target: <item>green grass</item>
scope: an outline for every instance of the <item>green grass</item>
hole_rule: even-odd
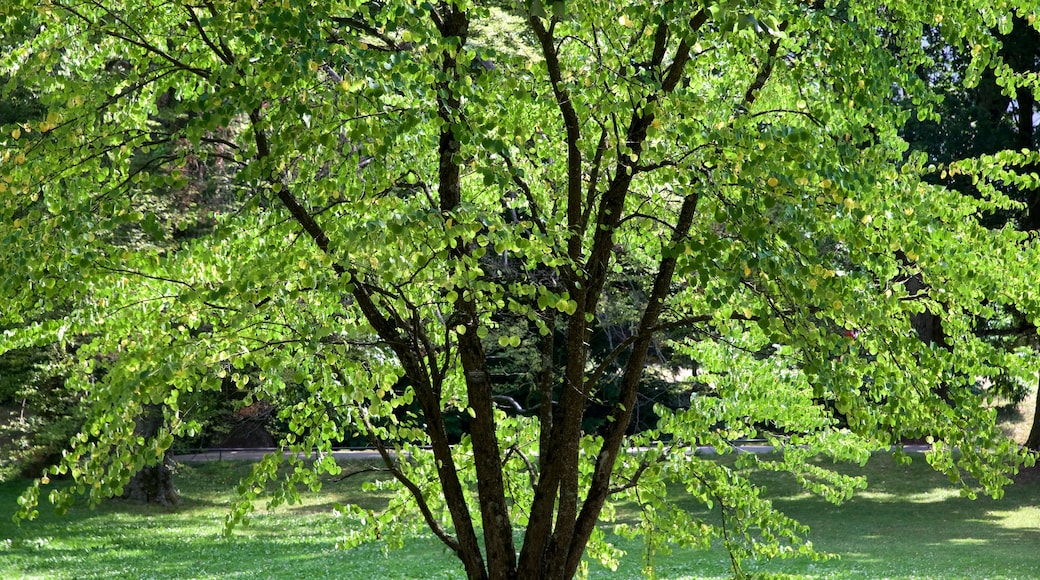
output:
[[[379,506],[380,496],[359,493],[359,477],[328,483],[322,493],[306,496],[303,504],[267,511],[261,506],[248,524],[226,540],[219,533],[231,499],[230,490],[246,468],[241,463],[213,463],[182,466],[177,478],[185,501],[177,509],[160,509],[114,501],[94,511],[78,507],[62,518],[43,510],[39,520],[16,527],[7,516],[0,520],[0,578],[368,578],[462,578],[457,562],[434,538],[414,538],[403,550],[386,553],[373,544],[347,552],[336,547],[346,524],[331,512],[333,503],[360,500]],[[871,487],[843,506],[835,506],[799,492],[792,482],[777,474],[761,474],[777,506],[811,527],[815,547],[842,555],[840,560],[821,562],[790,560],[748,566],[750,570],[783,578],[932,578],[937,579],[1040,578],[1040,537],[1039,476],[1011,487],[1002,501],[964,499],[919,459],[909,466],[897,465],[885,455],[874,457],[865,470]],[[726,556],[719,548],[704,552],[679,551],[655,561],[660,578],[729,578]],[[629,553],[616,573],[591,565],[592,578],[638,578],[642,564],[639,543],[621,543]],[[0,512],[10,514],[23,482],[0,483]]]

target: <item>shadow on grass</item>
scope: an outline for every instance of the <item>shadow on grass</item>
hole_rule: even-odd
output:
[[[414,538],[404,550],[384,554],[379,545],[367,545],[347,552],[337,547],[348,527],[344,521],[328,512],[304,514],[285,511],[268,512],[261,507],[227,539],[220,534],[228,505],[189,497],[179,508],[155,508],[122,502],[109,502],[95,510],[75,508],[62,518],[45,509],[37,520],[16,526],[6,517],[0,523],[0,578],[135,578],[459,578],[457,560],[432,538]],[[7,513],[20,486],[0,484],[0,500]]]
[[[1034,550],[1040,543],[1040,510],[1037,500],[1040,484],[1036,478],[1028,477],[1005,489],[1005,496],[999,500],[983,497],[973,500],[961,496],[958,488],[928,466],[922,454],[915,455],[912,465],[899,465],[887,453],[873,456],[865,471],[857,467],[833,466],[837,470],[847,473],[866,473],[869,487],[838,507],[814,496],[796,492],[796,483],[775,473],[763,478],[776,508],[810,527],[810,537],[816,549],[840,555],[840,560],[817,563],[778,562],[762,566],[762,570],[806,574],[810,577],[860,578],[1038,578],[1040,574]]]
[[[384,500],[360,489],[360,475],[338,482],[329,480],[321,494],[305,494],[303,504],[268,512],[261,501],[245,526],[236,530],[230,539],[219,534],[231,500],[233,488],[250,466],[226,462],[183,468],[177,477],[186,499],[180,508],[156,508],[123,502],[109,502],[94,511],[79,507],[63,518],[43,508],[39,520],[15,527],[6,516],[0,520],[0,578],[461,578],[459,563],[435,538],[412,538],[403,550],[384,553],[379,545],[367,545],[347,552],[336,547],[348,529],[347,522],[331,513],[332,504],[352,501],[379,502]],[[865,470],[871,487],[840,507],[803,493],[791,478],[769,472],[755,474],[779,509],[811,527],[811,539],[819,550],[840,554],[841,559],[824,562],[793,560],[772,562],[748,568],[780,578],[1037,578],[1035,546],[1040,546],[1040,508],[1036,507],[1040,478],[1030,478],[1008,489],[1002,501],[963,499],[940,474],[934,474],[919,455],[910,466],[899,465],[883,454],[872,459]],[[726,578],[729,572],[724,552],[716,548],[700,552],[680,551],[654,559],[660,578]],[[642,564],[640,542],[620,542],[628,554],[616,573],[591,565],[592,578],[639,578]],[[24,482],[0,484],[0,511],[10,514]],[[835,466],[846,473],[859,473],[859,467]]]

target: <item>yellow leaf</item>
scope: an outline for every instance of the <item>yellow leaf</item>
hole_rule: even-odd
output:
[[[20,128],[16,128],[12,131],[11,135],[15,140],[19,139],[21,135],[21,130]]]
[[[631,27],[633,24],[632,20],[626,15],[622,14],[618,19],[618,23],[626,27]]]
[[[767,179],[767,184],[771,187],[776,188],[779,184],[779,180],[775,177],[771,177]]]

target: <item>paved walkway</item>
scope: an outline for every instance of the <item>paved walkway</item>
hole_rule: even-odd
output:
[[[264,448],[240,449],[204,449],[174,455],[173,460],[181,462],[226,461],[260,461],[266,454],[277,452],[277,448]],[[333,449],[332,456],[338,460],[377,460],[381,457],[376,450],[364,448]],[[751,443],[733,446],[737,452],[766,454],[775,451],[773,446],[762,444]],[[910,453],[922,453],[930,450],[931,445],[902,445],[903,451]],[[713,447],[703,446],[696,449],[695,455],[713,455],[717,452]]]
[[[268,454],[278,452],[277,448],[250,448],[240,449],[204,449],[186,453],[174,454],[173,459],[179,462],[195,462],[231,460],[236,461],[258,461]],[[339,449],[333,450],[332,455],[335,459],[371,460],[380,458],[379,453],[373,449]],[[287,456],[292,453],[285,451]]]

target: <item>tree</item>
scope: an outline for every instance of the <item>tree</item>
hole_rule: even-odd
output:
[[[933,64],[919,72],[929,83],[943,85],[944,100],[940,106],[941,120],[911,120],[904,129],[904,134],[913,147],[926,151],[933,162],[944,164],[985,154],[992,155],[1006,148],[1035,151],[1035,100],[1032,87],[1009,84],[992,71],[984,73],[976,86],[964,86],[960,84],[971,63],[970,59],[956,56],[936,28],[926,32],[927,45],[933,60]],[[1040,34],[1025,17],[1017,17],[998,31],[1003,44],[998,54],[1016,75],[1029,75],[1040,71]],[[1026,314],[1013,309],[996,309],[995,316],[979,321],[975,332],[1006,349],[1036,348],[1036,327]],[[979,219],[990,227],[1001,228],[1011,225],[1032,233],[1040,227],[1040,197],[1034,182],[1018,187],[1008,183],[1000,185],[1008,195],[1021,203],[1005,211],[990,212]],[[995,386],[991,390],[999,398],[1017,405],[1025,396],[1029,383],[1008,380],[1006,374],[990,378]],[[968,195],[980,195],[971,176],[949,174],[931,176],[930,180]],[[1035,420],[1025,443],[1032,450],[1040,449],[1040,421]],[[1020,167],[1020,172],[1035,174],[1038,168],[1035,163]]]
[[[240,518],[283,460],[296,466],[274,496],[291,502],[299,485],[317,485],[316,473],[339,469],[323,452],[353,427],[364,429],[421,518],[403,518],[396,502],[356,536],[392,538],[421,522],[454,551],[470,578],[568,578],[578,573],[586,553],[608,565],[616,556],[598,526],[621,500],[639,504],[650,546],[725,543],[739,575],[741,558],[813,553],[799,526],[778,513],[739,470],[687,454],[689,447],[758,435],[786,448],[782,458],[745,459],[762,467],[792,471],[807,488],[839,502],[861,483],[806,461],[815,454],[855,461],[910,436],[935,440],[929,461],[972,495],[979,488],[998,496],[1010,473],[1031,459],[993,427],[993,413],[979,405],[973,377],[999,369],[1025,376],[1029,363],[990,347],[969,332],[975,319],[1006,303],[1035,314],[1035,243],[1017,231],[985,229],[973,216],[1014,204],[992,183],[1032,184],[1036,177],[1014,171],[1037,160],[1036,151],[1010,151],[932,168],[898,136],[906,99],[929,118],[940,95],[914,73],[925,60],[919,22],[933,21],[973,59],[965,84],[991,67],[1007,86],[1035,89],[1035,79],[1014,76],[1003,64],[994,30],[1008,17],[984,2],[955,9],[929,2],[664,2],[623,6],[610,2],[366,2],[43,2],[8,2],[2,13],[37,15],[35,35],[0,60],[16,86],[40,98],[46,117],[4,128],[1,174],[4,350],[79,338],[78,369],[67,378],[91,404],[89,421],[53,474],[70,473],[77,484],[49,496],[64,507],[78,491],[95,500],[121,492],[133,473],[160,460],[174,438],[196,430],[189,401],[231,380],[251,399],[281,403],[288,449],[319,453],[313,462],[273,455],[259,464],[233,515]],[[685,410],[658,409],[657,427],[637,435],[627,432],[653,344],[662,335],[696,364],[698,389]],[[232,175],[222,189],[239,200],[197,235],[180,237],[155,208],[182,187],[198,159]],[[541,358],[534,410],[498,409],[487,351],[541,340],[536,334],[565,344],[566,361]],[[607,291],[640,271],[635,329],[599,364],[590,364],[589,336],[608,310]],[[942,311],[947,348],[921,344],[910,321],[917,313]],[[984,195],[974,200],[923,180],[936,171],[972,175]],[[676,491],[719,508],[717,520],[699,521],[665,498]],[[485,266],[488,254],[508,256],[524,275],[508,277]],[[587,409],[596,401],[610,409],[598,429],[582,429]],[[446,422],[454,411],[469,417],[462,441],[452,442]],[[146,437],[138,420],[159,404],[164,425]],[[22,498],[28,517],[48,482],[42,478]],[[600,385],[615,360],[623,365],[608,397]],[[157,123],[160,97],[180,122]],[[506,319],[528,321],[514,333],[499,332]],[[1008,10],[1028,19],[1033,6],[1021,1]]]
[[[59,369],[62,353],[51,345],[45,347],[12,350],[0,355],[0,481],[17,476],[38,476],[58,459],[70,436],[78,431],[81,418],[78,413],[79,405],[65,390]],[[0,126],[42,120],[41,106],[27,91],[16,88],[0,99]],[[11,38],[6,36],[0,40],[0,50],[9,50],[17,40],[24,41],[28,34]],[[7,85],[8,77],[2,76],[0,82]]]

